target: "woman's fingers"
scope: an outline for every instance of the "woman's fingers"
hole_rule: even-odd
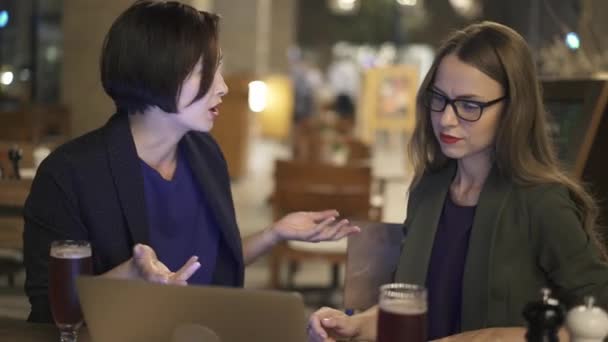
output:
[[[168,283],[180,285],[187,285],[187,281],[201,266],[196,256],[191,257],[177,272],[173,272],[163,263],[159,261],[153,249],[149,246],[141,244],[137,244],[133,250],[133,258],[135,266],[143,279],[152,282],[166,284]]]
[[[138,260],[157,260],[156,254],[153,249],[149,246],[142,244],[138,244],[134,246],[133,251],[133,257]]]
[[[133,258],[135,266],[140,274],[145,280],[153,282],[166,283],[168,280],[168,273],[161,268],[160,271],[157,263],[162,264],[158,260],[155,253],[151,247],[141,244],[137,244],[133,250]]]
[[[320,337],[322,341],[328,337],[327,333],[321,324],[321,317],[322,313],[325,308],[319,310],[312,315],[311,316],[309,320],[309,330],[308,328],[309,337],[315,338],[316,337]]]
[[[355,337],[356,333],[355,328],[349,317],[342,312],[331,308],[324,307],[311,315],[308,326],[308,333],[309,341],[332,342],[336,341],[335,337],[339,339]]]
[[[202,266],[198,261],[198,256],[193,256],[173,275],[172,279],[178,282],[185,282]]]
[[[165,284],[168,283],[173,273],[160,261],[156,260],[156,261],[149,263],[145,263],[143,266],[145,270],[145,274],[147,275],[146,279],[149,281]]]
[[[335,336],[339,338],[349,338],[354,337],[357,333],[352,321],[350,317],[341,312],[336,313],[336,314],[321,320],[321,324],[330,336]]]
[[[308,213],[312,218],[315,223],[319,223],[331,217],[335,217],[334,218],[339,216],[339,212],[338,211],[334,209],[330,209],[330,210],[319,211],[311,212]]]
[[[306,241],[313,241],[313,239],[321,233],[322,233],[324,229],[328,227],[331,223],[335,221],[335,217],[334,216],[330,216],[322,221],[322,222],[313,227],[310,231],[306,232],[304,235],[300,237],[301,240]],[[318,241],[317,239],[315,242]]]
[[[350,221],[346,219],[342,219],[338,224],[334,225],[331,229],[327,229],[327,233],[323,236],[323,241],[332,241],[337,239],[337,236],[341,235],[341,233],[348,230],[350,226]]]
[[[332,241],[339,240],[349,235],[358,233],[362,230],[357,226],[348,225],[343,227],[339,230],[331,238]]]
[[[314,242],[325,241],[333,241],[338,240],[346,236],[351,234],[360,232],[360,228],[356,226],[351,225],[347,219],[344,219],[332,226],[325,226],[315,234],[310,236],[308,241]]]
[[[158,283],[166,284],[169,280],[170,274],[169,272],[159,271],[158,267],[149,262],[144,262],[140,260],[136,262],[136,266],[142,278],[148,281]]]
[[[314,242],[324,241],[335,234],[339,231],[340,227],[344,226],[349,221],[345,220],[340,220],[340,221],[332,225],[326,224],[328,225],[321,226],[323,227],[319,230],[318,230],[316,234],[310,236],[309,241]]]
[[[158,260],[155,260],[153,263],[154,266],[159,273],[168,274],[173,274],[173,272],[163,263]]]

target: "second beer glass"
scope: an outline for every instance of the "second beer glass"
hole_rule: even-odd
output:
[[[61,342],[76,342],[77,338],[77,332],[83,321],[83,317],[80,306],[75,281],[77,276],[83,274],[92,274],[91,248],[89,243],[85,241],[73,241],[66,240],[62,241],[54,241],[51,246],[49,265],[49,297],[52,314],[55,322],[60,331],[60,338]]]
[[[382,285],[380,289],[379,306],[379,312],[377,326],[377,342],[423,342],[427,341],[427,324],[426,320],[427,310],[427,296],[426,289],[422,286],[399,283]]]

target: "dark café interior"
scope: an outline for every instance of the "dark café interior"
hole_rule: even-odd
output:
[[[608,41],[607,0],[0,0],[0,341],[336,342],[341,341],[413,342],[424,341],[608,341]]]

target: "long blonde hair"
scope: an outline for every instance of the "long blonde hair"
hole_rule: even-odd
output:
[[[415,188],[424,174],[438,170],[446,166],[449,160],[442,152],[438,142],[434,136],[428,109],[423,104],[424,93],[432,85],[437,70],[444,57],[453,53],[462,61],[475,67],[502,85],[508,97],[494,143],[495,162],[501,175],[520,185],[555,184],[562,184],[569,190],[570,196],[575,204],[585,230],[606,259],[606,253],[596,228],[599,211],[593,198],[578,181],[562,170],[551,138],[548,132],[547,116],[542,99],[540,85],[536,75],[536,70],[531,53],[524,39],[513,30],[501,24],[490,22],[482,22],[467,27],[450,35],[439,49],[437,55],[418,92],[416,104],[416,125],[409,147],[410,158],[414,169],[414,176],[411,189]]]

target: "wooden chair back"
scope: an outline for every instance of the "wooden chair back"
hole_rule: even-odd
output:
[[[342,216],[350,218],[367,219],[370,213],[370,196],[372,177],[370,166],[332,166],[332,165],[279,160],[275,165],[275,191],[273,201],[273,211],[276,220],[287,213],[295,211],[312,211],[328,209],[337,209]]]
[[[361,228],[361,233],[348,237],[346,265],[344,295],[344,308],[355,310],[365,310],[378,303],[379,286],[392,282],[399,259],[403,237],[403,224],[366,221],[356,221],[357,225]]]

